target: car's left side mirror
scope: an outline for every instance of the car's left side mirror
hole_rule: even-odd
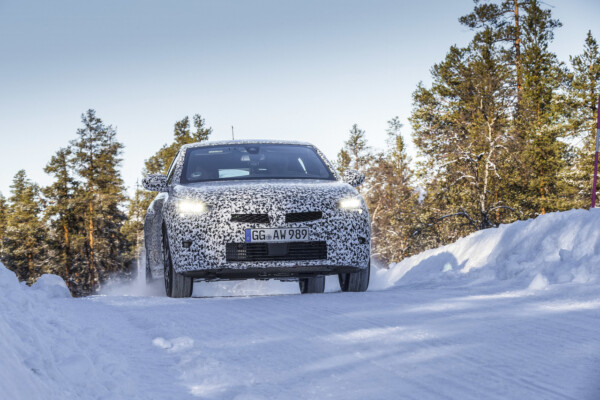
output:
[[[364,181],[366,176],[362,173],[356,170],[350,169],[348,169],[344,171],[342,175],[343,181],[354,187],[360,186]]]
[[[150,174],[143,178],[142,183],[143,187],[148,191],[163,192],[167,192],[167,178],[165,175],[157,174]]]

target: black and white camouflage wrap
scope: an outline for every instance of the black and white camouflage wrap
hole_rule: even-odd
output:
[[[162,175],[154,174],[150,174],[143,178],[142,184],[144,188],[150,191],[162,192],[167,190],[166,183],[166,176]]]
[[[181,185],[179,179],[182,173],[185,152],[188,148],[215,145],[270,144],[294,144],[309,145],[305,143],[284,141],[229,141],[192,144],[183,146],[173,168],[173,173],[165,193],[160,193],[150,206],[145,219],[145,237],[148,263],[154,277],[162,276],[162,229],[166,227],[174,268],[178,273],[210,269],[234,269],[309,266],[346,266],[364,268],[368,266],[370,254],[370,224],[368,211],[361,197],[361,209],[349,210],[339,208],[340,200],[353,197],[360,197],[356,189],[343,181],[323,154],[315,148],[337,180],[280,180],[235,180],[206,182]],[[225,253],[226,243],[245,243],[245,228],[288,228],[306,227],[310,228],[310,241],[327,241],[327,260],[227,262]],[[189,199],[204,202],[208,207],[208,211],[198,215],[180,215],[177,206],[178,201]],[[308,212],[322,211],[322,219],[307,222],[285,223],[285,213]],[[231,221],[231,214],[268,214],[271,222],[256,224]],[[192,243],[188,249],[183,246],[184,241]]]
[[[365,179],[365,175],[360,172],[356,170],[350,169],[344,171],[342,177],[343,181],[354,187],[360,186],[364,181]]]

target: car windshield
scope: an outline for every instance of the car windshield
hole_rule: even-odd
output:
[[[333,180],[336,179],[312,146],[302,145],[274,144],[246,144],[248,145],[218,146],[212,146],[192,148],[187,150],[181,179],[181,183],[228,180],[281,179],[316,179]]]

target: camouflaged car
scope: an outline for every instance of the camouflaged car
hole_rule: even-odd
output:
[[[324,291],[326,275],[338,274],[341,291],[364,291],[368,288],[370,268],[370,224],[368,211],[364,201],[355,188],[364,181],[364,175],[352,170],[347,170],[342,178],[318,149],[308,143],[275,141],[229,141],[196,143],[182,146],[166,175],[150,175],[144,178],[143,185],[147,190],[159,192],[149,208],[145,220],[145,235],[147,280],[163,277],[167,295],[173,297],[188,297],[192,295],[194,281],[260,279],[298,280],[301,293],[319,293]]]

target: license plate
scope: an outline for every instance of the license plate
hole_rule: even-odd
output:
[[[269,229],[245,229],[245,240],[247,243],[254,242],[282,242],[305,241],[309,240],[309,235],[310,231],[309,228],[271,228]]]

